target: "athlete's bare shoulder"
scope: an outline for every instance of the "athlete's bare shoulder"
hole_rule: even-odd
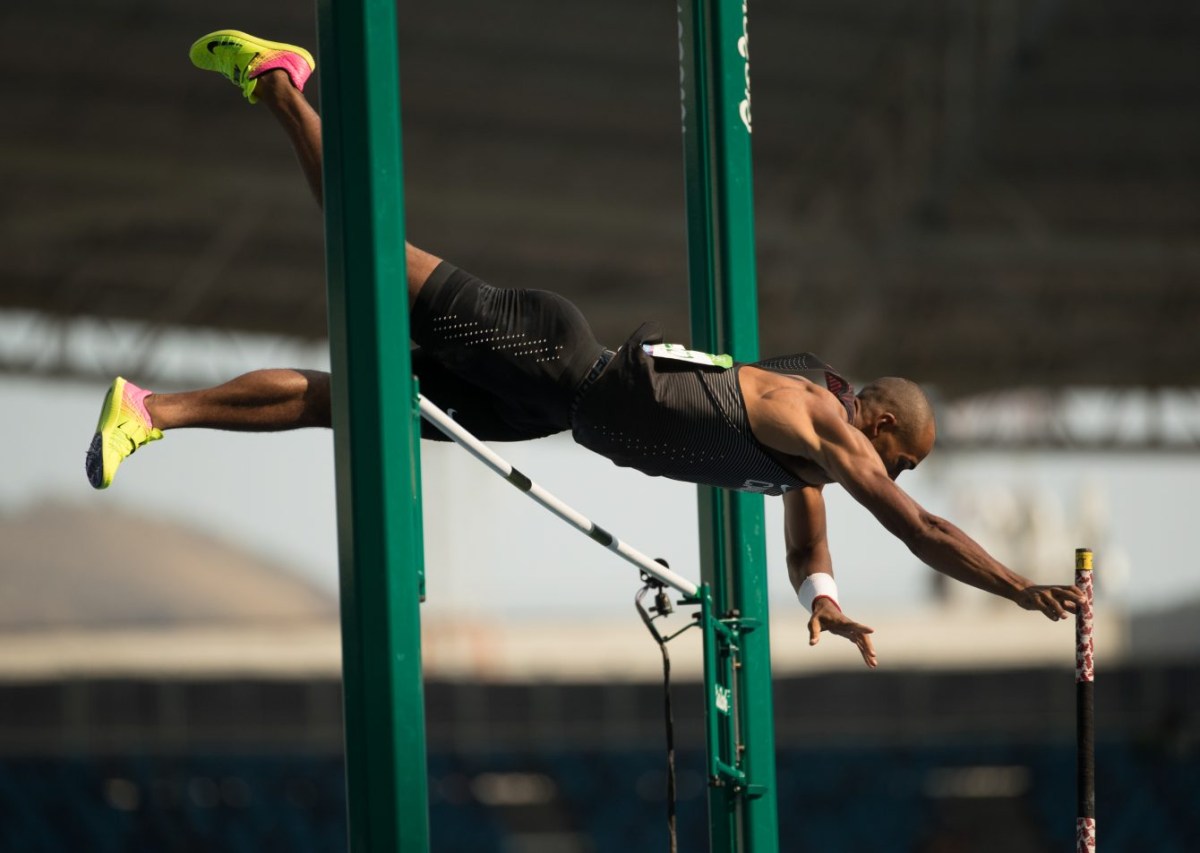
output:
[[[781,374],[747,365],[740,368],[739,379],[751,429],[757,439],[772,450],[790,456],[813,459],[822,443],[852,428],[848,422],[845,407],[830,391],[802,377]]]

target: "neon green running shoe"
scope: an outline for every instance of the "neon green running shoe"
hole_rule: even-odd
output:
[[[213,32],[201,37],[190,47],[189,56],[195,67],[220,73],[241,89],[247,100],[252,104],[257,102],[254,92],[258,77],[270,70],[281,69],[288,74],[294,86],[302,91],[307,80],[315,68],[315,61],[309,52],[298,46],[264,40],[240,31],[227,29]]]
[[[105,399],[95,433],[86,455],[85,468],[90,484],[97,489],[106,488],[110,485],[121,462],[146,443],[163,438],[162,431],[153,427],[150,416],[143,402],[151,392],[136,386],[119,376],[114,382]]]

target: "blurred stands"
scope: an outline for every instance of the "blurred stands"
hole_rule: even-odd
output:
[[[338,681],[160,679],[0,685],[0,850],[24,853],[88,850],[344,850],[345,822]],[[778,679],[776,687],[780,824],[787,850],[810,853],[967,850],[973,853],[1050,851],[1071,843],[1074,814],[1073,682],[1069,668],[985,673],[894,671]],[[471,684],[433,681],[427,685],[430,803],[436,850],[616,853],[653,850],[666,843],[660,685],[650,684]],[[1099,828],[1108,851],[1192,851],[1200,841],[1200,815],[1194,807],[1200,776],[1200,668],[1194,664],[1105,670],[1097,683]],[[704,849],[706,793],[698,685],[684,682],[676,690],[681,850]],[[595,701],[614,689],[628,697],[622,701]]]
[[[924,0],[881,7],[870,0],[757,0],[750,15],[763,352],[815,349],[855,378],[901,373],[937,385],[948,398],[1021,386],[1194,387],[1199,343],[1189,323],[1200,311],[1195,281],[1200,269],[1200,64],[1194,62],[1200,11],[1178,0]],[[223,82],[191,69],[184,53],[194,36],[224,24],[313,45],[314,17],[308,6],[109,2],[85,5],[47,0],[5,6],[0,17],[12,37],[0,69],[21,83],[5,92],[0,167],[0,307],[32,310],[40,320],[30,342],[60,336],[61,347],[0,348],[0,368],[43,374],[108,375],[115,359],[142,364],[154,381],[212,379],[202,359],[191,365],[152,357],[181,328],[269,333],[317,342],[325,333],[320,220],[282,135]],[[677,38],[674,5],[621,0],[600,5],[449,0],[400,6],[408,218],[413,240],[502,285],[553,288],[578,301],[604,341],[617,343],[643,318],[660,318],[672,336],[687,336]],[[98,329],[90,317],[136,321],[120,353],[75,345]],[[94,64],[95,45],[118,43],[141,62]]]
[[[6,757],[0,764],[0,849],[25,853],[151,850],[173,853],[219,850],[235,853],[281,850],[329,853],[346,849],[343,764],[337,755],[236,753],[62,757]],[[920,746],[854,745],[782,749],[778,756],[780,828],[783,849],[797,853],[919,853],[954,850],[976,853],[1040,853],[1069,847],[1074,836],[1073,745],[1061,742],[956,742]],[[663,754],[646,748],[611,751],[578,750],[498,751],[481,754],[431,753],[429,776],[433,850],[481,853],[617,853],[666,849]],[[1097,746],[1098,833],[1106,849],[1122,853],[1188,853],[1200,845],[1200,817],[1194,809],[1200,754],[1169,755],[1148,746],[1105,741]],[[678,755],[680,850],[705,850],[707,832],[702,753],[690,749]]]

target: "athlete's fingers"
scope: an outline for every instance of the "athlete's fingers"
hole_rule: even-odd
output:
[[[1039,608],[1050,620],[1057,621],[1066,618],[1066,613],[1062,606],[1053,595],[1043,595],[1039,597]]]
[[[870,668],[875,668],[877,665],[877,657],[868,631],[860,634],[856,637],[856,641],[865,663]]]
[[[848,620],[846,620],[838,624],[829,626],[828,630],[833,633],[849,640],[855,644],[868,667],[874,667],[878,664],[870,636],[874,630],[866,625]]]
[[[1036,607],[1045,615],[1050,619],[1056,621],[1061,617],[1056,610],[1057,604],[1052,597],[1047,597],[1039,592],[1036,596]]]
[[[1077,587],[1071,586],[1056,586],[1043,587],[1046,593],[1060,606],[1066,611],[1074,612],[1083,601],[1083,596],[1081,591]]]
[[[1049,619],[1057,621],[1066,618],[1071,607],[1072,588],[1053,586],[1034,586],[1026,589],[1017,600],[1024,609],[1037,610],[1045,614]]]
[[[810,646],[818,645],[820,633],[822,629],[820,619],[818,616],[814,615],[809,620],[808,625],[810,636]]]
[[[1060,588],[1076,605],[1082,605],[1085,601],[1085,597],[1083,591],[1076,585],[1071,585]]]
[[[1067,613],[1064,606],[1055,595],[1051,592],[1049,596],[1051,606],[1054,611],[1056,618],[1061,619],[1067,618]]]
[[[847,621],[829,628],[833,633],[853,639],[860,635],[868,635],[873,633],[873,629],[863,624],[847,620]]]

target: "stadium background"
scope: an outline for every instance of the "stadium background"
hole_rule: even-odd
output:
[[[190,503],[201,488],[255,526],[298,535],[309,519],[267,510],[290,485],[266,457],[229,478],[204,453],[227,445],[168,442],[128,468],[111,497],[59,485],[59,458],[81,455],[103,382],[122,371],[160,389],[216,380],[260,362],[320,363],[325,327],[320,223],[281,135],[222,82],[192,70],[183,54],[194,35],[226,25],[313,45],[310,3],[48,2],[6,5],[0,213],[0,352],[10,453],[0,543],[0,851],[341,849],[345,845],[336,612],[327,552],[294,558],[245,532],[213,538],[221,516]],[[813,349],[857,379],[909,374],[937,392],[944,430],[937,466],[947,480],[985,456],[1027,474],[1045,461],[1081,492],[1067,518],[1039,488],[955,493],[958,508],[1008,557],[1046,581],[1077,543],[1096,546],[1101,582],[1098,827],[1105,850],[1187,851],[1200,848],[1197,593],[1186,513],[1196,472],[1200,185],[1200,12],[1184,2],[780,2],[750,5],[763,353]],[[499,284],[554,288],[578,302],[605,341],[618,341],[645,316],[683,337],[687,329],[674,6],[621,0],[607,4],[447,2],[399,7],[408,215],[412,239]],[[794,610],[773,611],[782,849],[801,851],[1050,851],[1070,844],[1073,813],[1071,648],[1061,632],[907,575],[908,594],[870,600],[886,669],[861,673],[846,650],[803,650]],[[461,551],[429,569],[459,586],[432,590],[426,639],[434,844],[438,850],[569,851],[653,850],[664,846],[660,704],[655,652],[628,609],[572,610],[561,587],[522,609],[524,557]],[[680,649],[681,846],[704,849],[694,659]],[[1146,527],[1181,573],[1174,596],[1127,607],[1162,568],[1136,547],[1119,498],[1149,506]],[[432,540],[467,538],[490,510],[447,488],[425,510]],[[1122,464],[1151,471],[1134,495],[1105,494],[1088,480]],[[519,589],[495,616],[468,594],[482,574]],[[63,445],[47,415],[86,395],[77,444]],[[645,516],[660,487],[621,479],[609,488]],[[538,543],[576,571],[576,550],[538,532]],[[327,442],[286,438],[270,446],[327,454]],[[455,462],[430,457],[446,482],[461,476]],[[600,472],[567,478],[599,490]],[[633,593],[615,577],[614,600]],[[845,573],[881,570],[839,562]]]

